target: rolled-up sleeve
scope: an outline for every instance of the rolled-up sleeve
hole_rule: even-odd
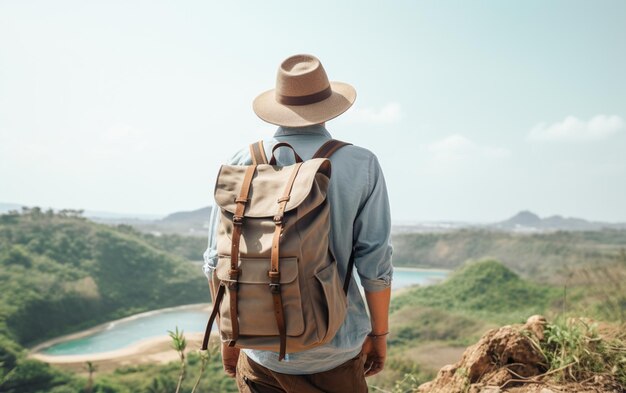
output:
[[[202,269],[207,278],[210,278],[211,273],[215,268],[217,264],[218,258],[216,237],[219,223],[218,214],[219,209],[214,205],[211,210],[209,219],[208,240],[208,245],[206,250],[204,253],[204,261]]]
[[[367,292],[375,292],[390,287],[393,275],[391,235],[391,218],[388,194],[382,170],[376,157],[372,156],[369,163],[368,174],[368,180],[369,192],[361,206],[354,223],[353,239],[355,264],[362,286]]]

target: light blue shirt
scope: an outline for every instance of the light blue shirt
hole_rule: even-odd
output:
[[[355,245],[355,268],[363,288],[370,293],[390,287],[393,270],[391,261],[392,249],[390,238],[391,221],[388,195],[382,171],[375,154],[366,149],[355,146],[346,146],[334,153],[331,159],[331,180],[327,197],[330,203],[331,219],[330,247],[337,261],[340,276],[345,277],[352,246]],[[285,360],[278,362],[278,352],[244,349],[245,353],[254,361],[274,371],[289,374],[309,374],[330,370],[355,357],[360,351],[366,336],[371,330],[371,324],[363,297],[353,275],[348,295],[348,310],[346,318],[333,340],[326,344],[309,350],[289,354]],[[330,133],[321,125],[299,128],[279,127],[273,138],[264,141],[266,154],[269,159],[273,145],[279,142],[288,142],[304,160],[310,159],[320,146],[332,137]],[[209,246],[205,254],[204,272],[209,277],[217,263],[215,234],[218,221],[217,209],[213,209],[209,233]],[[251,165],[250,149],[246,148],[236,154],[230,161],[231,165]],[[289,165],[294,163],[293,153],[286,148],[277,149],[277,164]]]

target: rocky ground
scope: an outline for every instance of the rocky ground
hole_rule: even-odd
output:
[[[459,362],[442,367],[434,380],[423,384],[417,389],[418,393],[543,393],[582,392],[623,393],[624,389],[613,376],[600,374],[594,375],[586,380],[573,382],[559,381],[552,377],[560,370],[549,371],[544,356],[536,343],[544,339],[545,318],[541,316],[534,316],[529,318],[525,325],[512,325],[490,330],[474,345],[467,348]]]

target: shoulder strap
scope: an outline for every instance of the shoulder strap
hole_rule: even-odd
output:
[[[338,150],[343,147],[352,144],[334,139],[331,139],[323,144],[316,152],[312,158],[329,158]]]
[[[265,154],[264,145],[262,140],[254,143],[249,146],[253,164],[255,165],[264,164],[268,164],[267,158]]]
[[[337,140],[331,139],[323,144],[317,151],[312,158],[329,158],[338,150],[346,146],[353,144]],[[347,295],[353,272],[354,264],[354,249],[352,249],[349,259],[346,275],[344,279],[344,283],[343,288],[345,294]]]

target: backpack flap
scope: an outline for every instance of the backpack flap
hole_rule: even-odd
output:
[[[253,179],[244,216],[254,218],[273,217],[277,210],[277,201],[282,195],[285,186],[295,166],[275,166],[262,164],[257,166],[256,174]],[[300,212],[302,216],[325,201],[330,179],[330,160],[321,158],[305,161],[300,168],[292,189],[290,198],[286,205],[285,213],[300,207],[304,210]],[[235,214],[236,204],[235,200],[239,195],[247,166],[233,165],[223,165],[218,175],[215,190],[215,202],[223,210]]]

